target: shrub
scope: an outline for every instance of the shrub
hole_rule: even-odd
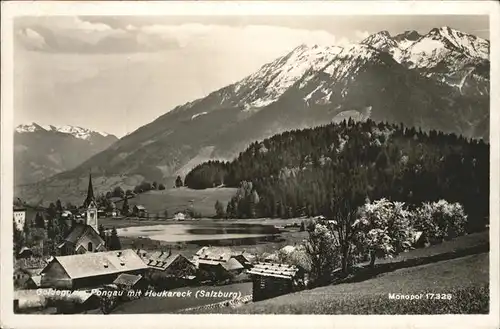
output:
[[[301,225],[300,231],[314,231],[316,223],[316,220],[312,218],[310,218],[302,220],[300,225]]]
[[[331,282],[333,271],[340,265],[340,255],[338,246],[332,233],[325,225],[320,224],[316,224],[312,230],[309,230],[309,237],[305,244],[305,251],[309,257],[310,261],[310,278],[312,286],[317,286],[327,284]]]
[[[225,216],[224,205],[218,200],[217,200],[214,206],[215,207],[216,217],[217,218],[224,218]]]
[[[415,224],[416,228],[422,231],[427,235],[429,239],[440,241],[443,239],[451,239],[461,235],[465,234],[465,230],[467,221],[467,216],[464,212],[462,205],[458,203],[450,203],[444,200],[431,203],[425,203],[415,211]]]
[[[305,224],[303,219],[300,224],[300,228],[299,231],[301,232],[305,231]]]

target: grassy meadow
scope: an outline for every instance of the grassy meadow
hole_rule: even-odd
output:
[[[236,188],[214,188],[203,190],[196,190],[182,187],[180,188],[174,188],[163,190],[154,190],[139,194],[129,200],[129,206],[138,205],[142,205],[148,210],[150,217],[160,216],[161,218],[165,218],[165,209],[168,213],[168,217],[172,217],[176,211],[184,211],[187,209],[191,209],[203,217],[213,217],[215,214],[215,204],[217,199],[225,205],[236,192]],[[123,202],[117,202],[116,205],[120,210]]]

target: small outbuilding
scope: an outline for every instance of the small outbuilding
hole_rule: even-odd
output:
[[[17,288],[24,288],[29,279],[30,279],[31,275],[29,271],[23,268],[19,267],[18,267],[14,269],[13,278],[14,287]]]
[[[290,293],[301,289],[299,282],[303,281],[304,277],[304,270],[298,267],[285,264],[271,263],[258,263],[246,273],[251,274],[253,285],[253,301],[258,301],[267,299]]]
[[[133,208],[133,215],[137,217],[144,218],[148,217],[148,213],[145,207],[141,205],[135,205]]]
[[[132,290],[137,291],[143,291],[147,288],[148,284],[142,275],[136,275],[125,273],[121,273],[113,282],[113,284],[117,286],[119,288],[126,291]]]

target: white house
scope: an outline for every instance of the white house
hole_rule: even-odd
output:
[[[26,209],[22,207],[14,207],[13,214],[13,219],[16,226],[16,229],[22,231],[25,223],[26,217]]]
[[[182,212],[179,212],[174,215],[174,220],[176,220],[181,221],[186,219],[186,215]]]

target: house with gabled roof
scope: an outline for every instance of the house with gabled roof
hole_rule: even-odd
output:
[[[75,223],[72,228],[70,232],[58,246],[57,245],[59,255],[65,255],[80,254],[90,252],[99,252],[106,251],[105,241],[102,238],[91,226],[85,224],[79,223]]]
[[[259,262],[252,267],[247,273],[252,277],[253,287],[252,291],[253,301],[258,301],[290,293],[303,288],[304,276],[304,269],[299,266],[296,266],[285,264],[266,262]]]
[[[76,289],[84,287],[96,287],[105,284],[111,283],[122,273],[145,275],[144,274],[148,267],[132,248],[127,250],[112,251],[63,256],[55,256],[41,272],[41,287],[48,287],[66,289]]]
[[[139,274],[140,275],[135,275],[127,273],[121,273],[113,282],[113,284],[117,286],[119,288],[127,291],[129,290],[140,291],[144,291],[147,287],[148,286],[147,282],[143,276]]]
[[[188,259],[179,253],[173,253],[170,251],[156,251],[142,257],[148,268],[147,275],[148,279],[158,286],[181,286],[189,283],[196,279],[197,273],[196,266]]]
[[[47,264],[43,259],[37,258],[23,258],[19,259],[16,259],[14,263],[14,271],[13,275],[14,279],[14,287],[26,287],[26,283],[30,281],[30,279],[36,276],[39,276],[40,273]]]
[[[202,279],[215,280],[222,280],[230,278],[243,272],[247,268],[251,266],[250,262],[243,252],[233,252],[230,248],[214,247],[203,247],[195,254],[193,259],[199,271],[200,276]]]
[[[136,205],[132,208],[132,212],[134,216],[142,218],[148,217],[148,212],[146,208],[142,205]]]
[[[198,264],[200,260],[209,260],[228,263],[230,259],[234,259],[238,261],[245,268],[251,268],[250,255],[243,251],[234,251],[229,248],[225,247],[214,247],[204,246],[196,252],[197,253],[193,256],[193,260],[196,265]],[[234,262],[230,262],[233,264],[229,267],[234,267],[236,266]]]

